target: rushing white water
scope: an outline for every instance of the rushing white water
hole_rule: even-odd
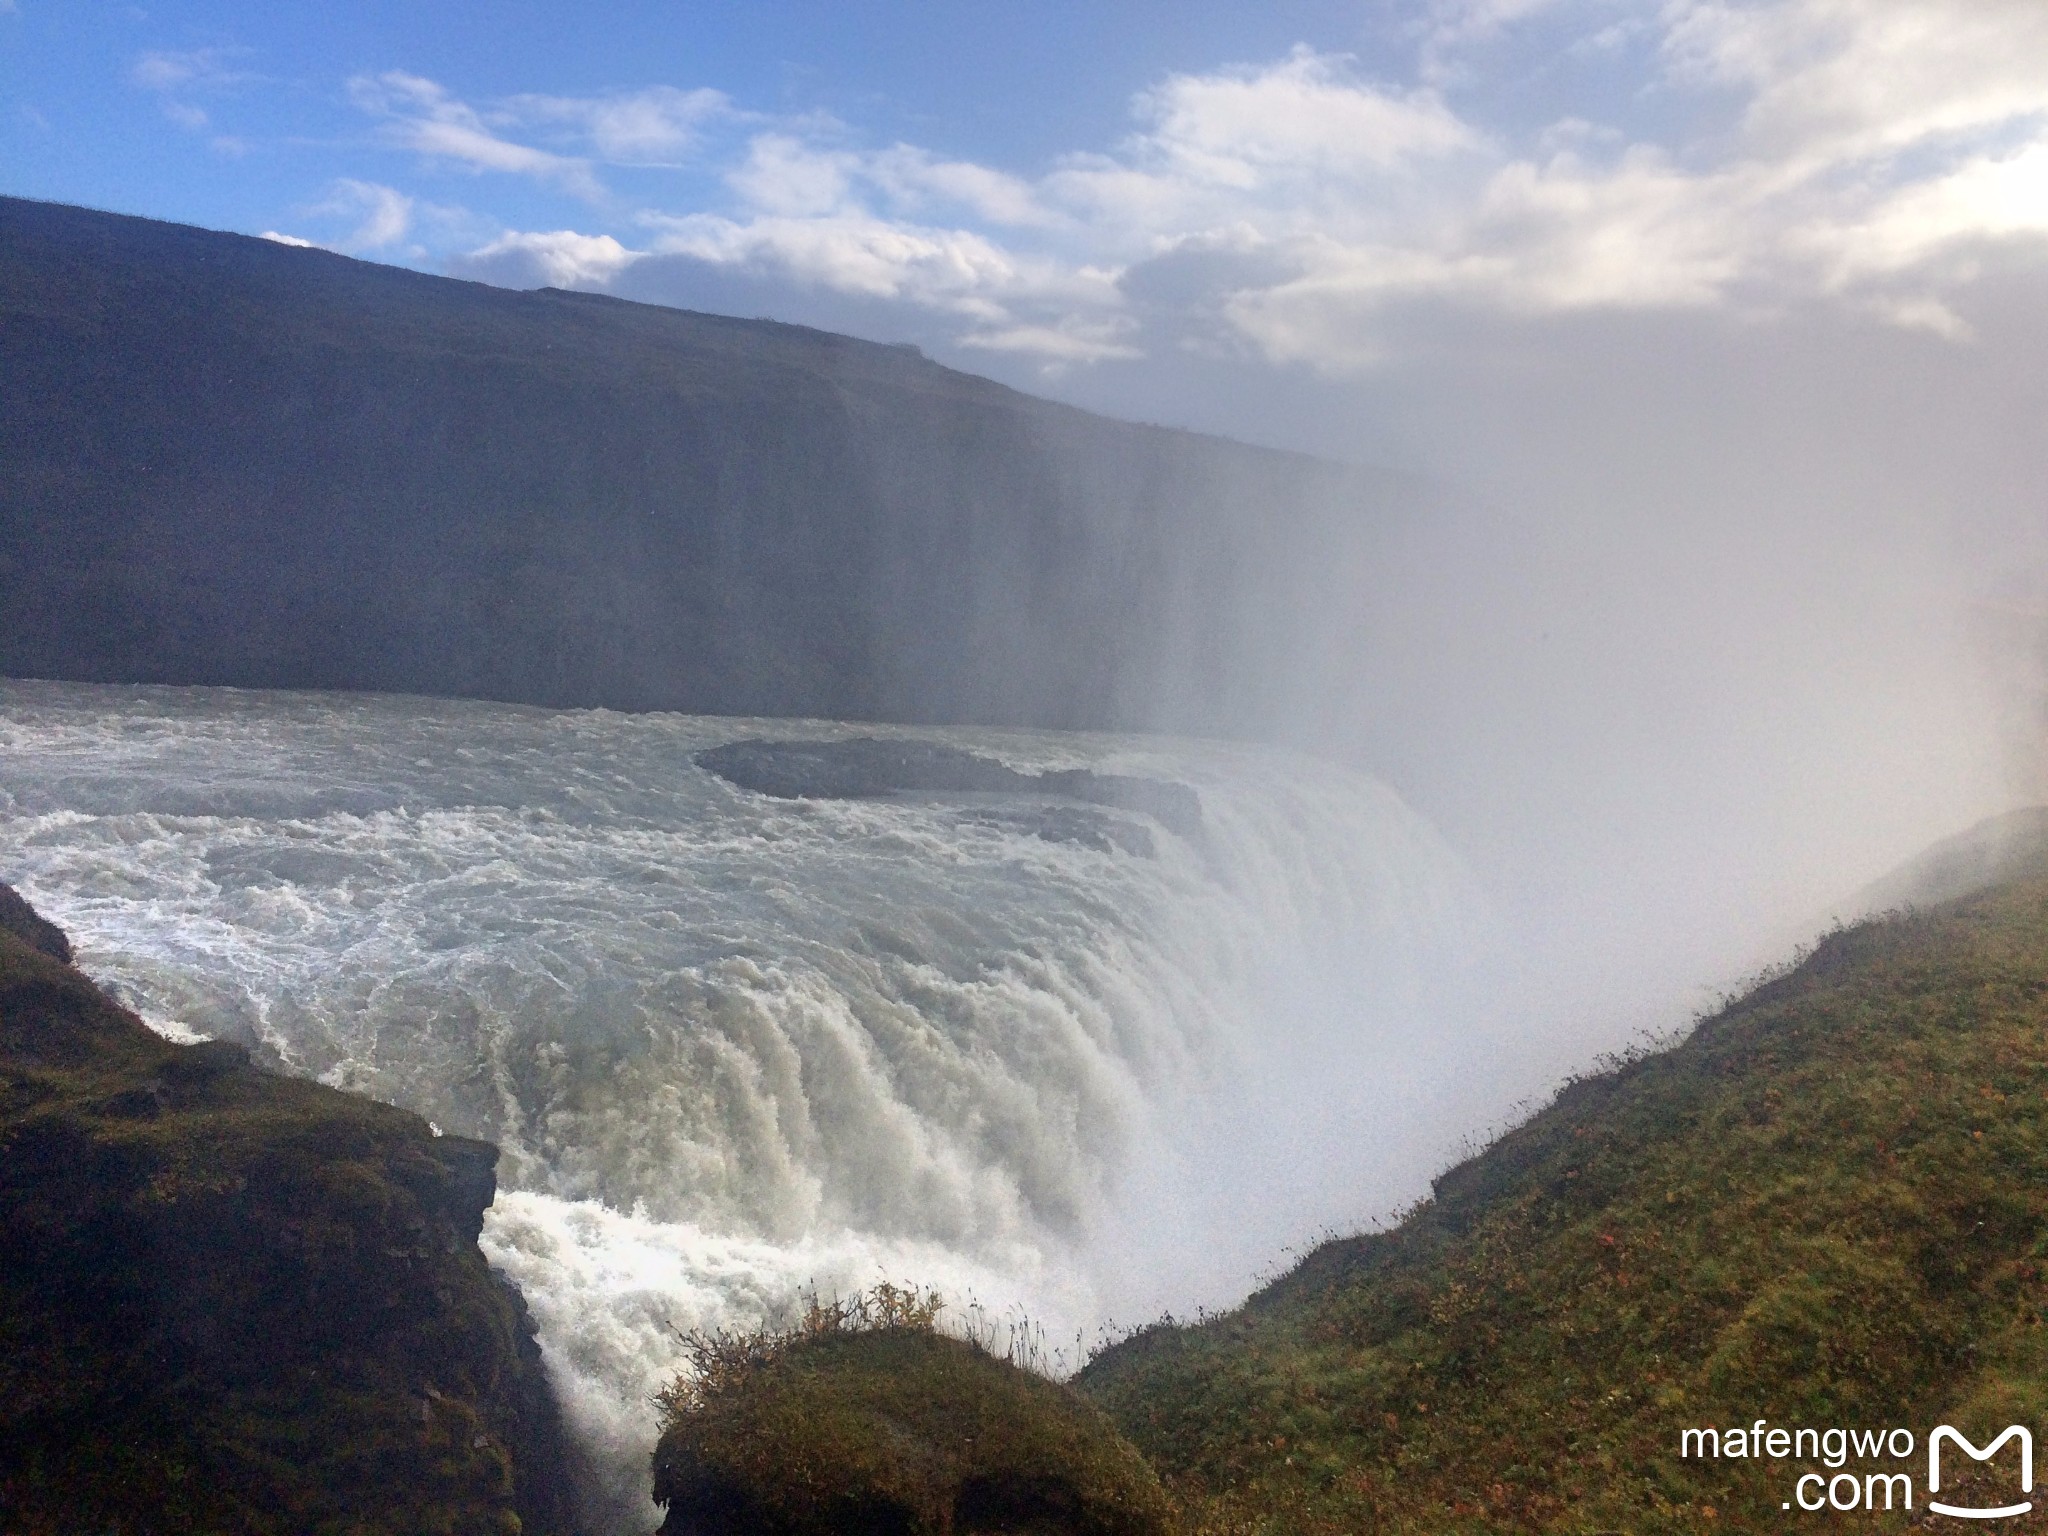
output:
[[[653,1525],[644,1490],[654,1391],[678,1366],[677,1329],[752,1321],[787,1306],[799,1286],[847,1290],[885,1274],[1032,1313],[1055,1340],[1167,1304],[1230,1301],[1286,1240],[1412,1192],[1443,1139],[1419,1136],[1471,1040],[1449,1038],[1431,1008],[1469,917],[1456,864],[1426,827],[1375,781],[1307,759],[1219,744],[979,730],[895,731],[967,747],[1025,769],[1086,766],[1189,784],[1202,798],[1202,833],[1183,837],[1130,811],[1090,811],[1143,827],[1129,845],[1052,840],[1029,802],[995,795],[780,801],[739,790],[693,765],[696,750],[750,735],[829,739],[890,728],[568,712],[416,699],[0,682],[0,871],[72,933],[83,966],[166,1034],[243,1038],[279,1068],[385,1098],[505,1149],[485,1249],[528,1295],[554,1377],[621,1522]]]

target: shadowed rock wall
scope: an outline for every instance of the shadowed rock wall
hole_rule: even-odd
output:
[[[550,290],[519,294],[248,238],[47,204],[0,199],[0,674],[77,679],[412,691],[548,704],[923,721],[1253,730],[1280,704],[1274,680],[1347,590],[1342,580],[1394,493],[1386,481],[1300,457],[1105,419],[1028,397],[895,348],[764,321],[733,320]]]
[[[521,1297],[489,1269],[476,1240],[495,1188],[496,1147],[456,1136],[436,1137],[419,1117],[361,1097],[256,1070],[241,1047],[220,1041],[182,1047],[160,1038],[56,955],[52,928],[0,885],[0,1529],[12,1536],[208,1531],[225,1536],[419,1536],[427,1532],[566,1534],[573,1529],[571,1461]]]

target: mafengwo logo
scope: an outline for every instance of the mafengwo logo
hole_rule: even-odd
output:
[[[2017,1440],[2020,1447],[2020,1492],[2031,1495],[2033,1487],[2032,1439],[2029,1430],[2019,1425],[2010,1426],[1982,1451],[1951,1426],[1937,1426],[1929,1438],[1929,1508],[1932,1513],[1963,1518],[2000,1518],[2027,1514],[2033,1507],[2030,1499],[1997,1507],[1954,1506],[1935,1500],[1932,1496],[1940,1491],[1942,1446],[1949,1442],[1977,1461],[1989,1461],[2006,1443]]]
[[[2012,1424],[1981,1447],[1951,1425],[1938,1425],[1926,1438],[1927,1477],[1924,1506],[1917,1504],[1914,1478],[1898,1464],[1912,1462],[1920,1442],[1911,1430],[1787,1429],[1760,1419],[1747,1428],[1682,1430],[1680,1457],[1690,1459],[1789,1461],[1808,1464],[1809,1470],[1784,1469],[1790,1482],[1781,1510],[1850,1512],[1924,1508],[1929,1515],[1969,1520],[2008,1519],[2033,1511],[2033,1443],[2029,1428]],[[1952,1491],[1959,1473],[1974,1463],[1990,1463],[2010,1446],[2017,1446],[2008,1470],[1996,1481],[1973,1491],[1969,1504],[1941,1500],[1945,1475]],[[1881,1463],[1878,1470],[1864,1470],[1871,1461]],[[1986,1495],[1999,1488],[1997,1503]],[[1809,1469],[1817,1461],[1823,1470]]]

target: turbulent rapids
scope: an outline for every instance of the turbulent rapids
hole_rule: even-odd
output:
[[[1058,1344],[1113,1317],[1241,1294],[1256,1264],[1315,1223],[1352,1219],[1428,1171],[1411,1151],[1443,1059],[1461,1052],[1429,1011],[1472,920],[1456,862],[1390,791],[1357,773],[1284,754],[1218,744],[1012,731],[905,729],[530,709],[406,698],[0,683],[0,869],[75,937],[81,965],[167,1035],[243,1040],[274,1067],[390,1100],[505,1150],[485,1249],[528,1295],[556,1385],[622,1515],[642,1523],[651,1391],[676,1369],[676,1330],[753,1320],[787,1306],[799,1287],[845,1290],[886,1274],[1031,1314]],[[991,789],[914,790],[856,798],[776,798],[700,767],[697,755],[764,735],[797,745],[876,737],[999,762]],[[1155,805],[1122,790],[1081,806],[1041,786],[1148,783]]]

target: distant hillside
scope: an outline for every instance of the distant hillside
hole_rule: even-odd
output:
[[[776,323],[720,318],[565,292],[514,293],[233,235],[16,199],[0,200],[0,674],[78,679],[413,691],[549,704],[903,720],[1206,729],[1256,725],[1278,705],[1273,672],[1303,641],[1302,622],[1335,607],[1390,489],[1360,472],[1181,432],[1120,423],[1034,399],[898,349]]]
[[[1096,1359],[1079,1382],[1190,1500],[1199,1532],[1668,1532],[1896,1529],[1928,1519],[1928,1434],[1946,1422],[1984,1446],[2014,1422],[2048,1433],[2048,853],[2004,861],[1994,883],[1945,907],[1881,920],[1827,937],[1804,961],[1703,1023],[1683,1044],[1575,1084],[1533,1120],[1436,1182],[1435,1195],[1392,1231],[1329,1243],[1232,1315],[1145,1331]],[[1986,1468],[1952,1452],[1938,1497],[1960,1506],[1997,1507],[2021,1496],[2011,1447]],[[1795,1439],[1797,1430],[1909,1431],[1915,1448],[1870,1457]],[[1812,1513],[1814,1500],[1876,1497],[1900,1473],[1911,1479],[1912,1513]],[[1685,1453],[1685,1430],[1717,1429],[1715,1454]],[[2020,816],[1999,843],[2017,848],[2039,819]]]
[[[1994,817],[1938,843],[1862,892],[1850,905],[1865,912],[1880,912],[1909,907],[1928,906],[1974,894],[2048,862],[2048,807],[2037,807]]]

